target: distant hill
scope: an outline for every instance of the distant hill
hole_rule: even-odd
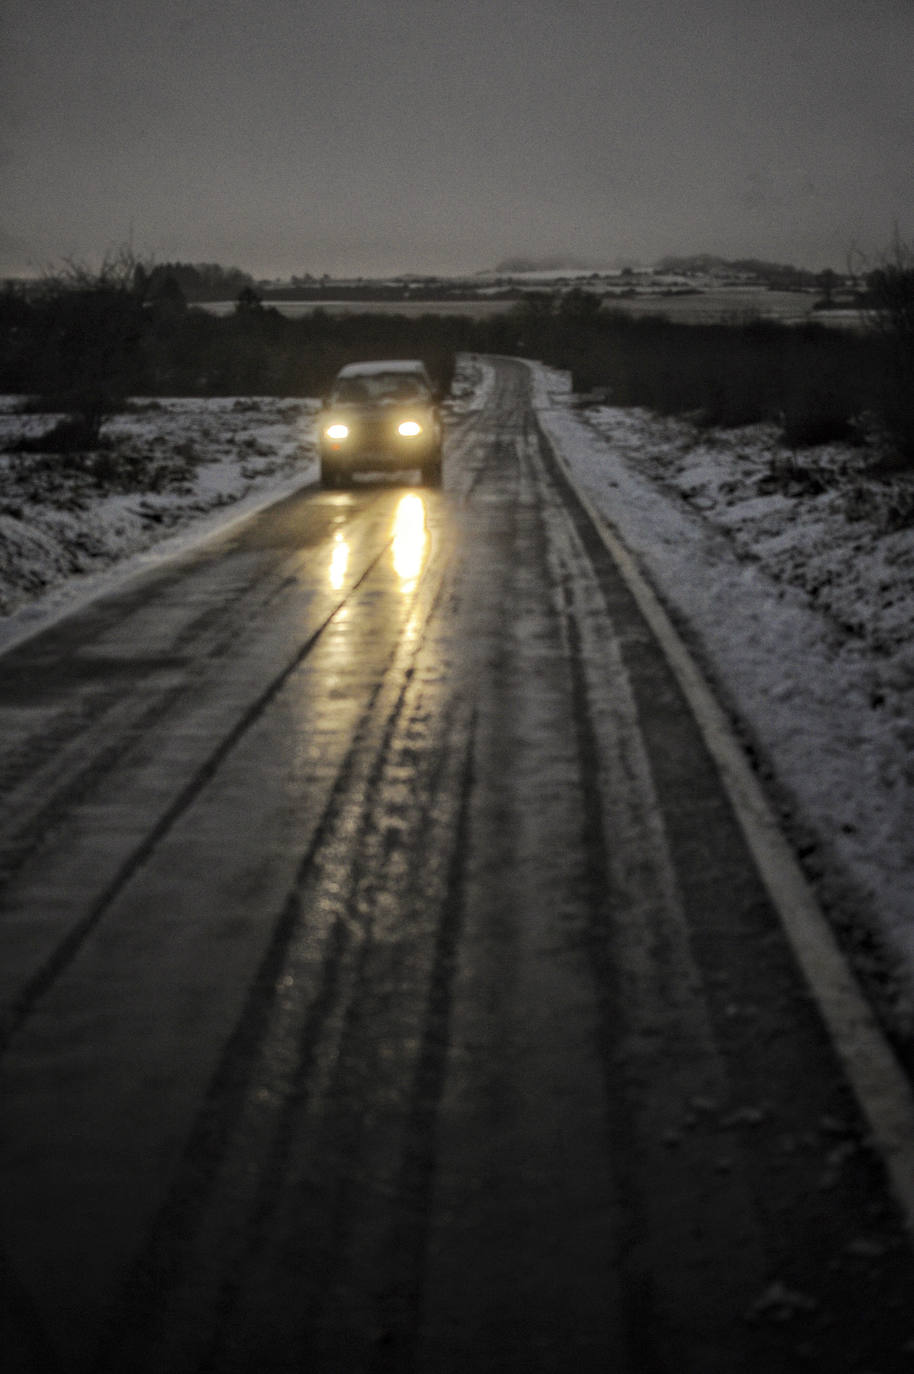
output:
[[[661,271],[685,275],[734,273],[750,275],[762,281],[811,282],[816,274],[789,264],[779,264],[751,258],[732,260],[709,254],[698,254],[684,257],[665,257],[655,266]]]
[[[666,256],[654,265],[653,271],[688,276],[744,276],[771,286],[792,287],[808,287],[815,282],[817,274],[791,264],[776,263],[754,258],[729,259],[712,254],[703,253],[685,256]],[[557,253],[540,257],[515,256],[502,259],[494,269],[495,274],[505,275],[586,272],[605,272],[610,270],[606,264]]]
[[[529,258],[520,256],[504,259],[496,265],[494,271],[499,274],[513,274],[539,272],[599,271],[599,264],[564,255],[552,255],[538,258]]]

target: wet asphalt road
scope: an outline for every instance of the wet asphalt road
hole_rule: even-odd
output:
[[[0,782],[2,1291],[9,1370],[167,1374],[384,1371],[643,1372],[893,1371],[914,1369],[914,1263],[876,1157],[674,678],[536,430],[523,368],[502,362],[487,406],[451,424],[442,492],[373,481],[341,494],[309,489],[11,651],[0,662]]]

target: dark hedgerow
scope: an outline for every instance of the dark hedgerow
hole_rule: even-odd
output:
[[[35,301],[9,293],[0,302],[0,389],[8,393],[31,395],[36,410],[42,402],[49,413],[65,413],[80,422],[82,446],[95,447],[104,418],[122,406],[127,395],[322,395],[343,363],[372,356],[421,357],[442,393],[450,388],[457,350],[478,347],[473,320],[458,317],[375,315],[331,316],[321,311],[294,319],[249,297],[232,315],[221,317],[198,308],[163,308],[161,296],[151,300],[120,283],[95,288],[69,282],[49,285]]]
[[[798,447],[834,440],[852,441],[859,432],[858,419],[864,412],[880,413],[884,371],[878,341],[869,335],[816,324],[793,326],[765,320],[700,325],[675,322],[660,316],[633,317],[621,311],[605,311],[572,332],[557,318],[540,321],[524,316],[524,333],[536,341],[525,349],[557,366],[571,369],[575,391],[607,390],[613,404],[643,406],[663,414],[691,414],[704,425],[731,427],[765,420],[780,423],[785,441]]]

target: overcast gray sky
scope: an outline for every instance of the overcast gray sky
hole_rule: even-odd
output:
[[[510,255],[568,254],[607,264],[701,251],[841,268],[852,248],[873,254],[914,233],[914,0],[257,0],[4,0],[0,218],[0,275],[40,269],[69,255],[90,261],[128,240],[142,256],[238,265],[259,275],[479,271]]]

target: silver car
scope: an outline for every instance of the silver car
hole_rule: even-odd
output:
[[[380,360],[347,364],[338,374],[319,416],[319,442],[322,484],[328,488],[348,486],[355,472],[418,470],[425,485],[440,486],[442,478],[442,439],[441,424],[433,386],[423,363],[415,360]]]

